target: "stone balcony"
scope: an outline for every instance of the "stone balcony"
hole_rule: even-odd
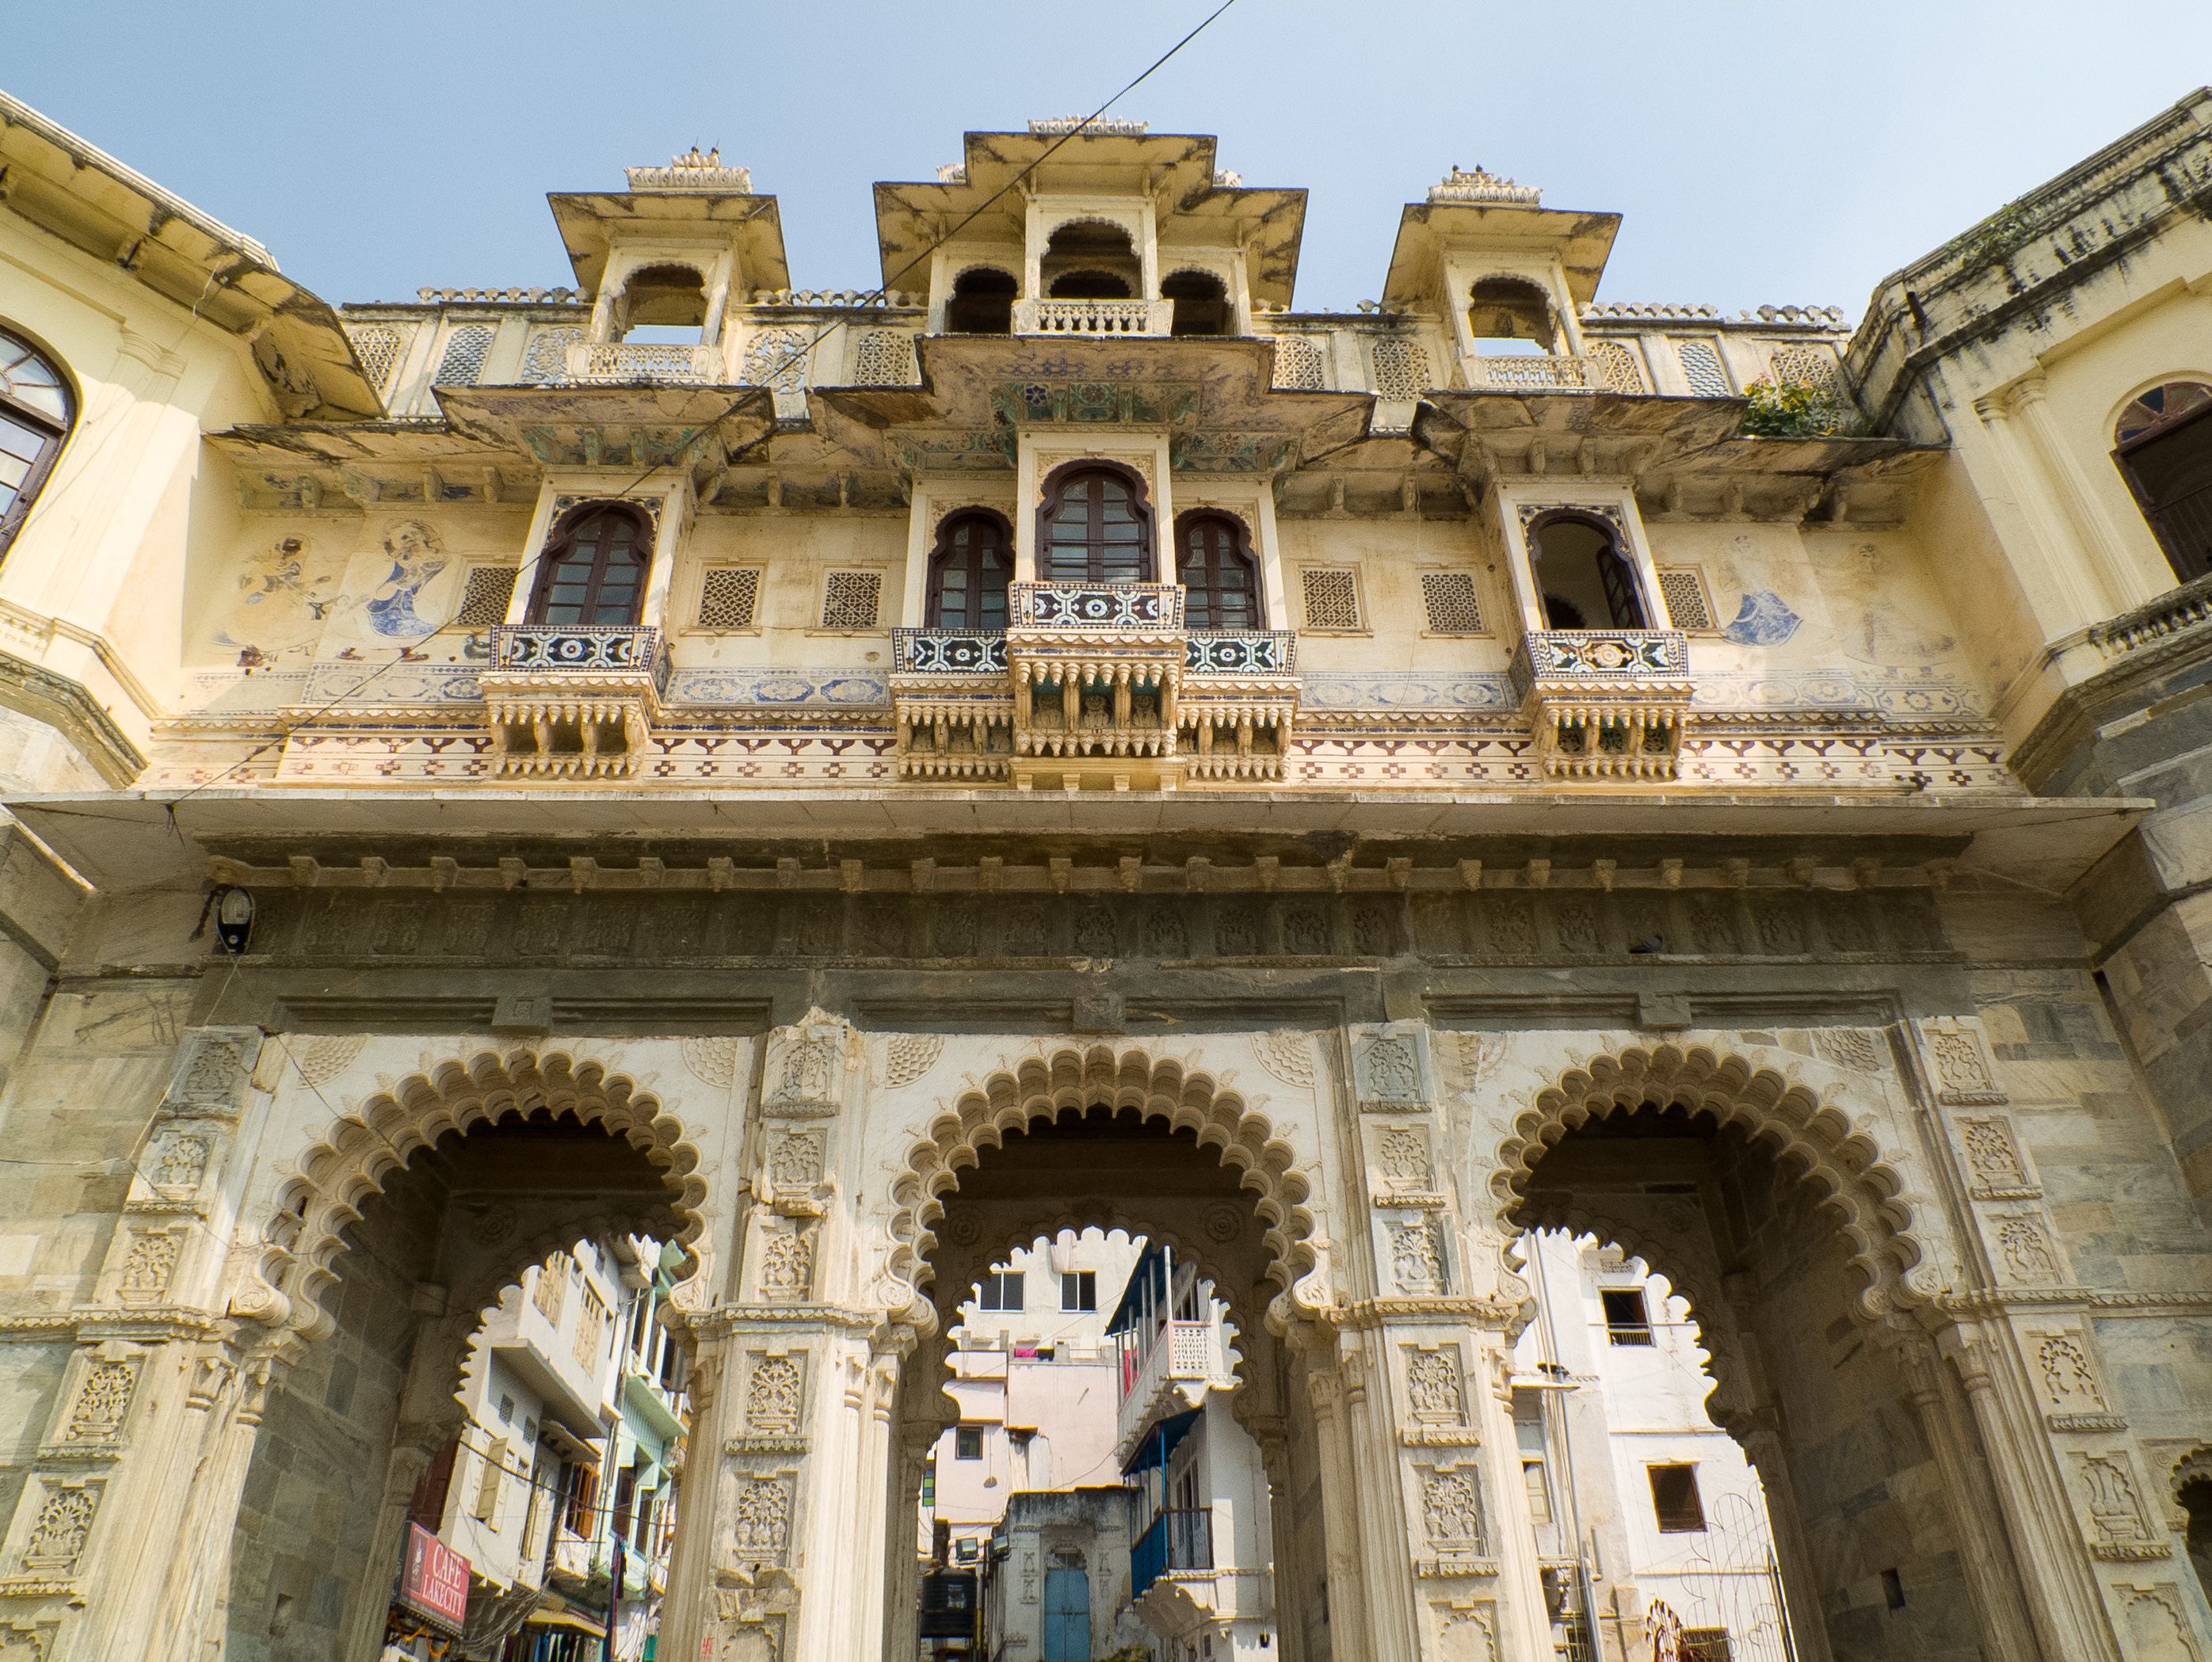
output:
[[[1171,330],[1174,302],[1168,300],[1018,300],[1013,306],[1012,332],[1017,335],[1074,336],[1170,336]]]
[[[896,629],[891,693],[904,778],[1012,780],[1020,788],[1174,788],[1183,780],[1261,781],[1280,779],[1299,702],[1294,637],[1287,631],[1186,631],[1182,622],[1183,592],[1176,584],[1018,584],[1010,592],[1011,626],[1005,633]]]
[[[1634,783],[1676,777],[1691,700],[1686,637],[1678,631],[1607,629],[1529,632],[1518,645],[1510,669],[1513,684],[1536,731],[1539,755],[1547,772],[1555,777]]]
[[[580,343],[569,344],[565,355],[565,372],[569,381],[587,385],[718,385],[726,380],[722,352],[718,347],[660,343]]]
[[[1601,392],[1618,390],[1604,367],[1593,358],[1566,355],[1542,355],[1498,356],[1468,355],[1461,358],[1467,385],[1470,390],[1516,392]]]
[[[658,631],[649,627],[521,624],[497,626],[492,632],[493,664],[478,678],[493,735],[495,771],[501,775],[548,779],[601,779],[633,777],[647,748],[667,680],[667,657]]]
[[[1139,1346],[1138,1332],[1122,1334],[1124,1348],[1121,1363],[1121,1388],[1117,1413],[1117,1458],[1126,1467],[1146,1433],[1161,1420],[1200,1405],[1208,1388],[1230,1383],[1214,1325],[1207,1320],[1170,1319]]]

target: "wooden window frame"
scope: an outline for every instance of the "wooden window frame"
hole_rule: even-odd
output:
[[[2165,504],[2154,503],[2130,460],[2137,453],[2201,424],[2212,434],[2212,405],[2199,403],[2170,419],[2159,422],[2114,445],[2112,458],[2177,582],[2184,585],[2212,574],[2212,549],[2191,555],[2173,546],[2165,517],[2186,497]],[[2203,382],[2184,377],[2160,384],[2160,388],[2175,385],[2206,385]],[[2201,568],[2192,572],[2185,568],[2185,561],[2193,558]],[[2130,401],[2130,406],[2154,389],[2148,389]],[[0,533],[0,547],[4,547],[4,533]]]
[[[609,627],[592,616],[598,610],[609,566],[608,544],[602,541],[586,581],[586,618],[573,625],[548,624],[545,615],[562,562],[574,549],[582,528],[599,519],[620,515],[629,519],[638,534],[633,541],[638,567],[635,599],[624,624],[632,627],[641,624],[654,552],[655,530],[653,517],[638,504],[618,500],[597,499],[574,506],[557,521],[539,560],[525,621],[545,627]]]
[[[52,373],[64,403],[64,414],[60,421],[0,391],[0,413],[44,436],[13,501],[0,517],[0,559],[4,557],[49,479],[79,416],[79,403],[76,391],[56,355],[23,333],[0,325],[0,343],[13,343]]]
[[[1599,555],[1599,578],[1617,616],[1625,599],[1632,604],[1636,620],[1592,625],[1585,622],[1580,632],[1610,629],[1647,631],[1656,627],[1650,620],[1656,615],[1632,550],[1627,547],[1621,526],[1601,514],[1572,507],[1564,507],[1540,513],[1529,520],[1523,531],[1524,555],[1539,612],[1547,630],[1559,632],[1545,604],[1545,586],[1542,576],[1542,540],[1545,531],[1556,525],[1572,522],[1595,531],[1604,537],[1607,548]]]
[[[990,508],[978,506],[960,508],[946,514],[939,523],[927,567],[923,626],[933,629],[950,629],[975,632],[1005,628],[1011,597],[1002,601],[1000,620],[995,626],[981,621],[983,615],[980,551],[967,556],[975,568],[969,573],[970,608],[978,621],[951,624],[940,621],[944,573],[957,555],[951,542],[957,529],[968,523],[988,525],[1000,538],[1008,590],[1013,577],[1015,547],[1013,528],[1006,516]]]
[[[1104,459],[1087,458],[1060,465],[1046,480],[1036,519],[1036,563],[1039,580],[1049,582],[1153,582],[1158,580],[1156,519],[1143,474],[1124,464]],[[1054,519],[1075,484],[1102,476],[1117,476],[1130,490],[1139,530],[1137,575],[1124,579],[1103,574],[1103,530],[1099,501],[1093,498],[1086,513],[1086,573],[1079,576],[1064,575],[1052,571],[1050,531]]]
[[[1174,528],[1175,580],[1185,589],[1185,622],[1190,630],[1263,630],[1267,627],[1265,593],[1258,560],[1251,547],[1249,528],[1238,515],[1218,508],[1197,507],[1178,514]],[[1214,617],[1212,602],[1223,591],[1217,586],[1195,588],[1183,579],[1184,543],[1193,530],[1209,525],[1218,526],[1226,532],[1227,545],[1212,561],[1218,566],[1224,558],[1241,561],[1248,578],[1252,621],[1242,625],[1225,623]],[[1198,600],[1202,594],[1208,603],[1202,612]]]

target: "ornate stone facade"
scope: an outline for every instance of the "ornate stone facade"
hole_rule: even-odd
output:
[[[1475,170],[1407,215],[1378,312],[1288,315],[1303,196],[1218,178],[1212,140],[1122,130],[1073,137],[1087,185],[1012,192],[956,247],[932,243],[1055,138],[974,134],[964,169],[878,197],[888,293],[793,292],[771,199],[710,156],[553,201],[578,289],[452,292],[338,314],[280,277],[263,251],[3,99],[5,330],[51,349],[83,391],[70,441],[0,566],[0,701],[13,821],[2,826],[0,1392],[22,1416],[0,1550],[0,1651],[63,1662],[373,1659],[411,1494],[450,1426],[461,1347],[500,1288],[585,1231],[647,1231],[686,1254],[669,1316],[690,1349],[694,1423],[658,1653],[804,1662],[911,1655],[915,1564],[900,1533],[943,1428],[951,1312],[1008,1243],[1095,1224],[1170,1242],[1214,1284],[1237,1333],[1235,1410],[1267,1464],[1283,1662],[1542,1662],[1551,1629],[1504,1369],[1530,1303],[1514,1240],[1537,1224],[1583,1230],[1646,1261],[1688,1301],[1715,1380],[1711,1410],[1759,1469],[1800,1655],[2092,1662],[2212,1654],[2176,1514],[2212,1387],[2203,1024],[2205,842],[2177,782],[2150,820],[2135,780],[2189,777],[2212,616],[2115,470],[2113,421],[2186,370],[2211,275],[2193,216],[2153,185],[2212,171],[2212,100],[2200,94],[1916,268],[1866,318],[1598,302],[1616,224]],[[636,555],[630,622],[577,624],[540,584],[589,518]],[[1125,300],[1050,294],[1075,225],[1130,240]],[[1777,376],[1831,400],[1821,430],[1744,430]],[[1052,518],[1070,481],[1128,509],[1126,546]],[[1212,333],[1158,291],[1164,259],[1225,285]],[[1011,284],[1006,330],[956,282],[989,265]],[[1549,349],[1505,359],[1478,349],[1503,316]],[[696,346],[623,338],[674,318]]]

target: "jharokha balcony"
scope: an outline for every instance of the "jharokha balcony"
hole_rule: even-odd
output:
[[[497,773],[513,776],[573,779],[628,778],[635,774],[659,714],[668,673],[666,652],[657,629],[639,626],[512,624],[492,630],[492,666],[479,677],[492,731]]]
[[[892,690],[903,777],[945,779],[1009,779],[1018,788],[1173,788],[1185,780],[1237,782],[1280,779],[1298,702],[1293,636],[1285,631],[1187,631],[1182,587],[1176,584],[1028,582],[1012,585],[1006,631],[896,630]]]
[[[1676,630],[1611,629],[1531,631],[1522,638],[1510,666],[1511,681],[1535,727],[1540,755],[1547,773],[1559,777],[1630,782],[1675,777],[1691,701],[1686,637]]]

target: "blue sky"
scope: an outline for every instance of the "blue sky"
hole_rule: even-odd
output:
[[[15,6],[0,36],[0,86],[271,247],[288,272],[334,300],[410,298],[419,285],[556,284],[571,280],[542,197],[548,190],[619,188],[622,169],[700,143],[753,168],[757,189],[778,193],[796,285],[862,288],[876,280],[869,185],[923,177],[958,155],[960,132],[1091,109],[1212,9],[1212,0],[756,3],[470,0],[73,0],[67,6]],[[1341,307],[1378,292],[1400,208],[1457,162],[1543,185],[1547,204],[1625,214],[1602,299],[1838,304],[1855,314],[1878,279],[2212,79],[2212,6],[2203,0],[1934,0],[1844,5],[1729,0],[1521,5],[1243,0],[1116,111],[1165,130],[1218,132],[1221,162],[1255,185],[1304,185],[1310,194],[1297,303]]]

